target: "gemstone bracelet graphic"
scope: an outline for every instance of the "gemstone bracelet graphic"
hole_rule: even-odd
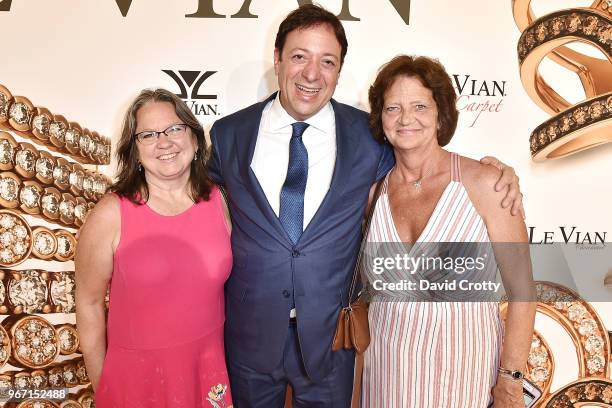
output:
[[[110,164],[111,140],[94,132],[82,128],[77,122],[69,122],[61,115],[54,115],[43,107],[36,107],[26,98],[22,96],[13,96],[7,88],[0,84],[0,129],[13,131],[23,137],[28,138],[36,143],[44,145],[50,149],[70,156],[83,164]]]
[[[535,384],[542,392],[542,397],[534,407],[541,408],[562,408],[579,407],[588,402],[594,403],[598,406],[612,407],[612,381],[609,377],[611,352],[610,340],[602,319],[590,304],[573,291],[561,285],[552,282],[538,281],[536,284],[537,312],[549,317],[558,323],[571,338],[578,361],[578,380],[566,385],[551,393],[551,386],[555,369],[554,357],[550,347],[541,333],[535,332],[533,336],[525,373],[527,378]],[[502,316],[507,314],[507,302],[500,305]]]
[[[98,165],[110,163],[111,144],[110,140],[44,108],[35,106],[24,96],[13,96],[7,88],[0,85],[0,365],[0,407],[7,400],[11,390],[43,390],[64,391],[63,401],[46,399],[54,396],[23,396],[22,401],[9,401],[7,407],[21,407],[80,408],[94,406],[93,394],[80,351],[78,333],[74,324],[75,300],[75,277],[73,261],[77,242],[75,230],[82,226],[88,214],[111,185],[111,179],[98,171]],[[48,314],[49,320],[35,314]],[[32,261],[41,269],[32,269]]]
[[[522,83],[527,93],[537,105],[553,116],[533,130],[530,136],[530,149],[532,157],[535,161],[564,157],[612,141],[612,0],[595,0],[589,8],[572,8],[551,13],[536,19],[530,7],[531,0],[513,0],[512,5],[515,22],[522,33],[518,42],[518,58]],[[586,99],[576,104],[570,103],[555,91],[551,85],[546,82],[539,72],[539,64],[546,57],[578,75],[585,92]],[[566,46],[571,42],[587,44],[596,48],[603,53],[606,59],[596,58],[582,54]]]

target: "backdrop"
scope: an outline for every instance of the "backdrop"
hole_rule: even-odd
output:
[[[611,1],[502,1],[472,0],[468,2],[407,0],[323,0],[319,3],[343,19],[349,42],[348,53],[334,98],[367,110],[367,91],[380,65],[397,54],[419,54],[438,58],[446,67],[459,95],[457,106],[461,113],[458,129],[448,148],[475,159],[491,154],[514,167],[520,178],[531,241],[546,249],[534,259],[536,279],[558,282],[580,294],[597,323],[604,343],[599,352],[605,366],[600,370],[580,369],[592,354],[584,348],[585,337],[578,332],[580,320],[572,320],[562,308],[538,314],[537,327],[554,357],[554,366],[547,360],[548,377],[538,377],[554,391],[581,377],[609,377],[609,344],[606,331],[612,324],[612,288],[603,286],[605,277],[612,271],[612,252],[609,244],[612,219],[609,214],[612,195],[609,179],[612,169],[612,145],[603,143],[612,138]],[[0,82],[15,96],[25,96],[37,107],[44,107],[116,142],[123,112],[133,97],[143,88],[164,87],[182,96],[208,130],[215,120],[262,99],[277,89],[273,66],[273,44],[277,26],[288,12],[305,1],[277,0],[111,0],[89,1],[1,0],[0,25],[4,46],[0,59]],[[72,262],[29,260],[9,270],[35,268],[50,271],[74,270]],[[52,323],[74,322],[74,314],[41,314]],[[114,158],[109,166],[85,166],[111,176],[114,171]],[[549,51],[570,41],[581,43],[553,54]],[[553,159],[547,157],[582,149],[580,153]],[[7,363],[0,372],[20,370]],[[13,133],[17,141],[28,141]],[[59,356],[56,361],[75,356]]]

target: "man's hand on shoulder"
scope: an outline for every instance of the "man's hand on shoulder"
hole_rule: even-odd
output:
[[[507,188],[507,193],[501,203],[502,208],[506,208],[511,205],[511,214],[514,215],[521,214],[522,218],[525,218],[525,214],[522,200],[523,196],[520,190],[519,179],[514,170],[514,168],[505,164],[496,158],[491,156],[486,156],[480,160],[480,163],[493,166],[500,170],[501,174],[494,186],[495,191],[502,191]]]

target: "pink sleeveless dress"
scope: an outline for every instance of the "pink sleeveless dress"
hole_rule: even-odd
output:
[[[96,396],[97,408],[226,408],[232,405],[225,359],[223,336],[224,314],[224,284],[231,270],[232,258],[229,233],[224,220],[220,191],[216,187],[211,191],[210,200],[197,203],[182,213],[174,216],[161,216],[146,205],[135,205],[125,198],[120,198],[121,218],[121,238],[115,254],[107,326],[107,352]]]

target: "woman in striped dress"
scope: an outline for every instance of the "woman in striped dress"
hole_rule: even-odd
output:
[[[494,192],[499,170],[442,149],[451,140],[457,124],[456,96],[448,75],[438,62],[424,57],[398,56],[384,66],[370,90],[371,124],[375,137],[393,147],[397,164],[383,180],[367,239],[365,272],[372,287],[373,296],[369,311],[371,343],[365,354],[363,375],[362,408],[450,407],[473,408],[487,407],[492,401],[495,408],[524,407],[521,382],[512,376],[525,369],[534,323],[533,284],[527,246],[527,233],[523,220],[500,206],[504,191]],[[379,259],[403,253],[414,259],[437,254],[441,248],[428,243],[451,243],[481,243],[465,246],[472,256],[492,245],[495,254],[479,268],[464,274],[457,268],[444,273],[434,267],[410,271],[397,265],[383,271],[372,268],[373,250]],[[421,281],[441,283],[465,278],[473,282],[494,282],[498,266],[506,292],[516,301],[510,302],[504,327],[500,317],[498,303],[483,295],[484,291],[467,293],[471,301],[460,301],[452,296],[452,291],[442,292],[421,286]],[[411,282],[416,289],[396,290],[392,287],[381,287],[381,282]],[[496,245],[489,242],[514,244]]]

